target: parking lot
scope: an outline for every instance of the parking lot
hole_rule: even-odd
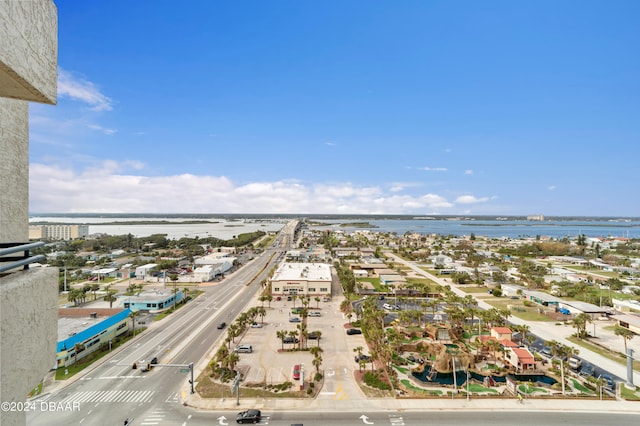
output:
[[[290,350],[297,348],[298,344],[284,343],[277,335],[278,331],[283,330],[289,331],[298,330],[299,322],[289,322],[293,318],[300,318],[300,316],[291,312],[294,307],[293,302],[284,298],[279,301],[273,300],[270,305],[265,302],[264,306],[267,312],[263,326],[259,328],[248,328],[245,334],[236,340],[235,345],[252,345],[253,353],[241,353],[237,368],[245,375],[244,384],[278,384],[289,380],[295,384],[305,381],[316,373],[312,363],[313,355],[308,351]],[[312,300],[309,306],[310,312],[320,312],[319,316],[309,315],[306,320],[308,333],[317,331],[321,333],[320,340],[310,340],[300,342],[303,348],[319,345],[323,349],[321,370],[325,373],[324,389],[331,394],[340,390],[349,389],[350,395],[354,395],[353,371],[359,367],[354,360],[354,349],[359,346],[364,347],[363,354],[369,354],[363,335],[347,335],[345,327],[347,319],[339,310],[341,296],[330,301],[317,303]],[[293,380],[293,369],[296,364],[301,366],[300,380]],[[300,301],[296,301],[295,307],[301,307]],[[262,303],[256,300],[255,305],[259,307]],[[353,384],[345,384],[347,378]]]

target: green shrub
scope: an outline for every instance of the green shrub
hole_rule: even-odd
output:
[[[365,384],[372,387],[383,390],[390,390],[391,386],[386,382],[381,379],[379,373],[375,372],[366,372],[363,377]]]

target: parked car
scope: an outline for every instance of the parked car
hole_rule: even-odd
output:
[[[255,322],[254,322],[249,326],[252,328],[262,328],[263,326],[263,324]]]
[[[308,339],[312,340],[316,340],[320,338],[319,334],[315,332],[310,332],[308,336]]]
[[[347,329],[346,334],[349,335],[353,335],[362,334],[362,331],[359,329],[353,328],[349,328],[351,329]]]
[[[282,297],[281,299],[281,296],[276,296],[275,300],[277,301],[281,301]]]
[[[582,364],[582,360],[580,358],[574,357],[573,356],[569,358],[568,362],[571,369],[575,370],[579,370]]]
[[[361,361],[369,362],[371,359],[372,358],[368,355],[363,354],[359,355],[356,355],[354,358],[355,362],[358,363]]]
[[[291,311],[292,314],[300,314],[302,312],[303,308],[297,307],[298,308],[293,308]]]
[[[283,343],[298,343],[299,341],[299,339],[295,337],[291,336],[285,336],[283,340]]]
[[[251,409],[249,410],[243,411],[237,414],[236,419],[237,424],[253,423],[259,423],[261,419],[261,411],[256,409]]]
[[[295,380],[299,380],[300,378],[300,365],[295,365],[293,369],[293,379]]]
[[[240,353],[252,353],[252,345],[238,345],[234,350],[235,352]]]
[[[287,296],[287,301],[292,301],[292,296]]]
[[[588,363],[583,363],[580,369],[580,375],[585,376],[594,376],[595,374],[595,369],[593,365]]]
[[[605,375],[607,374],[601,376],[601,378],[605,381],[604,386],[604,387],[610,391],[616,390],[615,389],[615,383],[610,375]]]
[[[378,300],[384,300],[385,298],[385,296],[383,295],[379,295],[378,298]]]
[[[289,322],[296,323],[298,323],[302,321],[300,317],[294,316],[289,318]]]
[[[396,310],[396,307],[387,303],[385,303],[384,305],[383,303],[383,308],[387,310]]]
[[[157,357],[153,357],[150,362],[150,364],[152,367],[157,364],[158,364],[158,359]]]
[[[226,322],[222,322],[217,325],[217,329],[224,329],[222,328],[226,327]]]
[[[321,312],[319,311],[310,311],[308,314],[309,317],[319,317],[321,316]]]

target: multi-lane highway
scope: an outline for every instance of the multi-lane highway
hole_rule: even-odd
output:
[[[125,419],[135,419],[135,424],[181,424],[192,414],[180,404],[180,393],[191,376],[185,367],[158,366],[147,372],[132,368],[133,363],[157,357],[160,364],[186,365],[196,363],[207,355],[216,341],[226,330],[218,330],[216,326],[221,320],[229,323],[253,300],[260,287],[260,281],[267,277],[268,272],[275,263],[282,249],[270,249],[258,256],[248,264],[228,277],[220,284],[202,288],[206,291],[199,297],[163,320],[150,325],[148,329],[127,346],[91,369],[83,372],[74,382],[35,401],[27,416],[28,425],[80,424],[85,425],[122,425]]]

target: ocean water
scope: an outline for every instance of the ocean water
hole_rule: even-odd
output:
[[[149,222],[154,221],[181,222],[195,219],[193,218],[181,218],[173,217],[169,218],[155,217],[151,218],[129,217],[108,218],[92,217],[54,217],[34,216],[30,218],[30,222],[40,222],[74,224],[88,224],[90,234],[124,235],[131,234],[135,237],[143,237],[158,234],[166,234],[167,238],[176,240],[184,237],[193,238],[197,236],[198,238],[213,237],[225,240],[231,239],[240,234],[254,232],[260,230],[266,232],[277,232],[284,226],[286,220],[275,221],[239,220],[233,220],[210,218],[211,223],[162,223],[154,224],[116,223],[120,222],[138,222],[142,221]]]
[[[601,220],[597,221],[577,220],[532,221],[520,220],[454,220],[438,219],[434,220],[414,219],[401,220],[391,219],[383,220],[363,220],[374,227],[366,228],[351,226],[344,226],[344,224],[359,222],[356,220],[342,221],[321,221],[327,225],[315,226],[312,229],[339,229],[349,232],[359,229],[368,229],[381,232],[396,232],[399,236],[411,231],[422,234],[433,234],[462,236],[469,235],[484,236],[492,238],[522,238],[540,236],[547,236],[559,239],[566,237],[573,238],[583,234],[588,237],[617,237],[640,238],[640,221],[617,221]]]
[[[522,238],[540,236],[546,236],[558,239],[566,237],[573,238],[583,234],[588,237],[615,237],[640,238],[640,220],[550,220],[541,222],[521,220],[476,220],[464,219],[458,220],[436,219],[385,219],[357,218],[324,220],[311,218],[314,224],[310,229],[321,230],[342,230],[348,233],[358,230],[366,229],[377,232],[387,232],[402,235],[408,232],[414,232],[422,234],[432,234],[462,236],[469,235],[484,236],[492,238]],[[223,218],[207,217],[208,223],[178,223],[196,219],[192,217],[165,217],[155,216],[147,218],[138,216],[130,217],[32,216],[29,221],[36,222],[79,224],[88,224],[90,234],[101,233],[112,235],[132,234],[137,237],[148,236],[154,234],[166,234],[168,239],[178,239],[184,237],[214,237],[222,239],[230,239],[239,234],[261,230],[267,232],[278,232],[291,217],[259,219],[254,215],[250,218]],[[138,221],[162,221],[175,223],[142,224],[130,223]],[[371,227],[348,226],[357,222],[367,224]]]

